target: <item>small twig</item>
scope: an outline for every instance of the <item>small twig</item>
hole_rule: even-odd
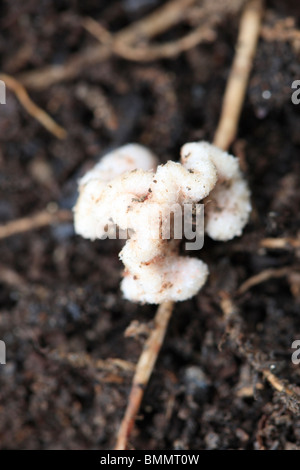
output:
[[[35,347],[38,353],[47,358],[60,364],[65,364],[75,369],[81,369],[83,368],[91,370],[93,374],[97,375],[97,382],[120,384],[127,380],[127,376],[135,370],[135,364],[118,358],[96,359],[86,353],[72,353],[55,349],[51,351],[47,351],[47,349],[40,349],[37,344]]]
[[[126,410],[119,430],[116,447],[117,450],[126,450],[128,439],[141,403],[145,389],[147,385],[162,344],[171,317],[174,304],[173,302],[164,302],[158,309],[154,320],[155,326],[146,343],[138,362],[131,389]],[[239,37],[239,42],[242,37],[245,42],[242,49],[251,50],[251,54],[247,55],[247,70],[250,71],[259,32],[262,13],[262,1],[258,0],[251,0],[246,6],[241,19]],[[230,106],[223,106],[222,118],[224,122],[230,121],[235,134],[237,129],[237,125],[240,115],[244,94],[242,94],[238,101],[233,101]],[[218,128],[218,142],[216,136],[213,144],[221,146],[225,151],[230,143],[227,138],[227,127],[222,124]],[[243,90],[246,86],[249,72],[240,76],[239,83],[243,82]],[[240,55],[242,48],[237,48],[237,54]],[[236,67],[237,60],[235,58],[233,67]],[[238,106],[235,111],[231,110],[234,106]],[[227,86],[232,87],[232,82]],[[229,92],[224,92],[227,96]],[[250,46],[246,45],[249,41]]]
[[[272,28],[268,26],[264,26],[262,29],[262,36],[264,40],[272,42],[275,41],[296,41],[294,40],[300,41],[300,30],[296,29],[278,31],[278,29],[276,28]]]
[[[252,67],[253,58],[255,53],[259,35],[263,10],[263,4],[262,0],[250,0],[245,8],[244,12],[241,19],[240,28],[237,43],[235,56],[227,83],[223,103],[220,120],[215,135],[214,143],[223,150],[228,149],[237,134],[237,129],[239,118],[243,104],[250,72]]]
[[[186,16],[189,8],[194,4],[196,0],[172,0],[167,3],[145,17],[135,22],[117,34],[118,40],[122,40],[127,43],[133,43],[140,39],[150,39],[165,32],[173,26],[182,21]]]
[[[293,410],[299,412],[300,400],[300,396],[293,390],[293,386],[280,379],[264,365],[260,362],[258,352],[256,352],[249,346],[249,342],[245,342],[242,330],[243,322],[239,315],[238,310],[231,297],[227,292],[220,292],[220,304],[227,325],[226,332],[239,351],[247,360],[256,372],[261,373],[263,376],[277,392],[283,394],[288,398],[292,399],[297,406],[290,406]]]
[[[300,248],[300,238],[297,238],[285,237],[283,238],[264,238],[264,239],[260,241],[260,246],[264,248],[271,249],[286,249],[291,247],[294,248]]]
[[[134,376],[126,410],[119,431],[115,450],[125,450],[127,446],[127,441],[134,423],[137,414],[147,385],[163,342],[168,324],[171,317],[174,303],[172,302],[166,302],[161,304],[157,311],[154,322],[154,328],[145,344],[143,351],[139,359]]]
[[[271,384],[274,389],[280,393],[284,393],[289,396],[295,398],[299,403],[300,401],[300,397],[296,395],[294,391],[291,389],[291,385],[288,385],[281,380],[277,377],[269,370],[265,368],[264,368],[260,370],[265,379]]]
[[[55,122],[48,114],[34,103],[30,98],[28,94],[23,85],[10,75],[4,74],[0,74],[0,80],[4,81],[7,88],[14,92],[20,102],[31,116],[41,123],[47,130],[60,139],[64,139],[67,135],[66,130]]]
[[[23,288],[26,283],[25,279],[12,269],[7,267],[2,264],[0,264],[0,282],[12,287]]]
[[[202,26],[195,29],[180,39],[161,44],[154,45],[136,46],[124,43],[123,41],[118,40],[114,40],[114,36],[101,25],[91,18],[86,18],[83,25],[88,31],[102,43],[109,44],[115,54],[125,59],[138,62],[147,62],[165,58],[172,58],[194,47],[203,41],[213,41],[216,36],[210,26]]]
[[[51,224],[63,222],[68,222],[72,220],[72,213],[67,210],[59,210],[54,212],[50,212],[47,210],[42,210],[42,211],[34,215],[22,218],[9,222],[5,225],[0,226],[0,239],[4,239],[13,235],[40,228]]]
[[[124,333],[124,337],[127,338],[133,338],[138,340],[144,336],[145,337],[149,336],[153,326],[151,321],[150,325],[149,323],[141,323],[136,320],[133,320],[126,329]]]
[[[118,118],[111,102],[106,96],[99,86],[93,86],[80,83],[75,87],[75,93],[76,97],[82,101],[88,109],[92,111],[94,118],[92,123],[94,127],[105,126],[109,131],[113,131],[117,129],[118,125]]]
[[[47,357],[57,361],[64,361],[70,365],[75,368],[91,367],[95,370],[110,372],[115,372],[119,370],[127,372],[131,372],[135,371],[136,366],[132,363],[118,358],[96,359],[85,353],[82,354],[66,352],[58,350],[54,350],[48,353],[47,352]]]
[[[47,88],[55,83],[72,79],[78,75],[83,70],[92,65],[107,59],[113,52],[111,48],[107,44],[101,45],[98,44],[76,54],[68,61],[65,64],[53,66],[46,66],[41,69],[24,73],[19,76],[19,80],[28,88],[41,89]],[[187,13],[189,7],[195,3],[195,0],[171,0],[166,4],[158,8],[152,13],[128,26],[115,34],[114,38],[121,43],[131,44],[141,39],[150,39],[166,31],[181,21]]]
[[[267,269],[253,276],[248,279],[243,283],[241,285],[237,291],[238,296],[239,295],[243,294],[248,290],[254,286],[273,278],[279,278],[284,276],[290,273],[291,271],[291,267],[284,267],[282,268],[273,268]]]
[[[261,31],[261,35],[264,40],[269,41],[300,41],[300,30],[296,27],[296,23],[294,17],[287,17],[282,19],[277,20],[273,26],[263,25]]]

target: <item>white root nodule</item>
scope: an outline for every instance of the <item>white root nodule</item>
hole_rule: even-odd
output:
[[[208,266],[199,259],[186,256],[179,256],[177,252],[177,243],[172,239],[165,239],[162,235],[162,227],[165,222],[170,220],[170,213],[175,205],[183,208],[187,204],[198,204],[206,198],[205,215],[205,232],[215,240],[225,241],[241,234],[251,212],[250,192],[239,167],[238,159],[206,142],[186,143],[182,148],[180,164],[171,161],[159,166],[157,157],[145,147],[137,144],[125,145],[105,155],[96,166],[79,181],[79,197],[74,209],[75,229],[77,233],[92,240],[105,237],[117,226],[122,230],[129,231],[130,236],[120,253],[120,258],[125,265],[124,276],[121,286],[124,297],[132,301],[158,304],[168,300],[177,301],[185,300],[196,294],[205,283],[208,273]]]

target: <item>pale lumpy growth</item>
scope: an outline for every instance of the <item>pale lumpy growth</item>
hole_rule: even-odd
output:
[[[215,186],[217,179],[217,173],[215,165],[211,158],[210,145],[205,143],[186,143],[181,149],[181,163],[183,167],[193,174],[197,175],[198,180],[197,185],[193,190],[193,192],[188,194],[195,201],[199,201],[206,197]]]
[[[144,147],[134,144],[126,145],[104,156],[100,162],[80,180],[78,201],[74,209],[76,232],[87,238],[100,238],[115,226],[130,231],[130,236],[120,253],[120,257],[125,267],[121,288],[125,298],[135,302],[160,303],[167,300],[180,301],[185,300],[196,294],[205,282],[208,274],[208,266],[199,259],[178,255],[177,241],[164,236],[164,227],[170,223],[170,215],[175,206],[180,209],[179,214],[181,218],[184,211],[184,205],[197,203],[206,200],[206,233],[216,240],[227,240],[240,234],[249,217],[250,209],[250,193],[240,171],[237,159],[205,142],[186,143],[181,150],[181,163],[170,161],[157,167],[157,158]]]
[[[146,170],[151,170],[155,171],[158,163],[157,157],[147,148],[138,144],[130,143],[111,151],[101,158],[99,162],[95,165],[93,169],[87,172],[85,176],[80,180],[79,185],[85,185],[88,181],[96,179],[105,182],[109,182],[114,178],[126,172],[137,169]]]
[[[208,266],[200,260],[189,257],[172,255],[153,260],[149,265],[141,265],[134,275],[131,271],[126,271],[121,286],[125,298],[132,301],[158,304],[168,300],[179,301],[185,300],[193,296],[199,291],[206,281],[208,273]]]
[[[98,202],[105,187],[105,183],[103,181],[95,179],[91,179],[85,184],[80,184],[79,189],[79,197],[76,205],[74,209],[74,220],[75,232],[85,238],[93,240],[101,238],[101,234],[99,234],[97,226],[97,220],[107,220],[109,217],[109,207],[105,208],[104,212],[99,211],[98,206]]]
[[[214,146],[205,142],[200,144],[208,151],[217,171],[218,179],[215,187],[209,195],[206,201],[205,214],[206,232],[213,240],[226,241],[241,235],[242,231],[248,220],[251,211],[250,192],[246,182],[239,167],[239,162],[237,158],[221,150]]]
[[[138,144],[128,144],[106,154],[94,167],[83,176],[79,182],[79,197],[76,205],[74,209],[74,219],[75,231],[82,236],[94,240],[102,237],[104,233],[104,229],[109,230],[116,223],[112,220],[111,213],[112,208],[117,208],[131,198],[126,192],[116,189],[109,202],[106,196],[107,190],[112,188],[108,183],[126,172],[130,172],[140,167],[140,172],[151,170],[155,170],[158,162],[157,157],[145,147]]]
[[[210,160],[206,160],[205,164],[197,166],[191,169],[186,163],[182,164],[169,161],[164,165],[158,166],[155,176],[155,182],[151,186],[152,191],[155,193],[155,198],[157,201],[168,202],[177,202],[182,204],[187,203],[198,202],[208,195],[215,185],[217,178],[215,166]]]

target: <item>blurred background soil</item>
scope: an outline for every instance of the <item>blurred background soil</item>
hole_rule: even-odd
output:
[[[271,365],[277,376],[300,386],[300,366],[291,363],[292,342],[300,337],[300,296],[299,245],[276,249],[261,248],[264,237],[299,237],[300,177],[300,106],[291,102],[291,83],[300,77],[300,36],[282,35],[282,23],[294,31],[299,25],[300,9],[298,1],[267,1],[262,31],[241,118],[238,137],[231,149],[239,157],[252,191],[253,211],[251,220],[242,237],[223,244],[206,239],[204,247],[197,255],[210,266],[210,277],[202,291],[191,300],[177,304],[130,443],[135,449],[300,449],[300,424],[298,415],[288,408],[286,401],[255,373],[246,358],[228,341],[218,348],[226,330],[219,299],[221,290],[233,294],[246,279],[268,268],[287,268],[287,274],[256,285],[235,299],[244,323],[244,332],[259,353],[262,363]],[[122,265],[118,258],[121,242],[112,240],[91,242],[75,235],[72,220],[0,240],[0,337],[7,346],[7,364],[0,366],[0,448],[5,449],[112,449],[126,405],[133,372],[145,338],[145,332],[125,339],[124,332],[133,321],[139,322],[143,331],[150,327],[156,307],[136,305],[122,299],[119,287]],[[113,56],[80,69],[73,78],[41,88],[26,86],[31,98],[68,131],[66,140],[57,139],[28,114],[11,91],[7,90],[7,103],[0,106],[0,224],[44,210],[71,209],[76,201],[78,178],[111,148],[134,141],[148,146],[159,155],[161,162],[178,159],[181,145],[188,141],[205,139],[212,141],[219,117],[224,89],[234,54],[242,1],[199,2],[195,13],[154,40],[156,44],[179,39],[198,21],[197,12],[214,18],[212,28],[216,36],[173,58],[139,63]],[[25,72],[37,70],[47,65],[63,64],[98,41],[82,26],[83,18],[92,17],[113,33],[148,14],[164,3],[156,0],[128,0],[120,1],[8,0],[1,3],[0,70],[17,78]],[[125,360],[120,367],[113,361],[100,362],[111,358]]]

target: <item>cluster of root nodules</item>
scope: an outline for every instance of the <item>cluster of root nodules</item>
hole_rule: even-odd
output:
[[[179,256],[174,231],[170,229],[167,237],[163,228],[171,224],[171,214],[175,215],[174,207],[184,209],[188,206],[195,205],[208,197],[205,212],[205,232],[214,240],[226,241],[241,234],[251,211],[249,190],[240,170],[238,159],[205,142],[186,143],[182,148],[180,162],[169,161],[163,165],[157,165],[158,159],[147,149],[137,144],[129,144],[113,151],[102,158],[98,164],[80,180],[80,193],[75,209],[75,229],[78,234],[90,239],[114,237],[117,228],[131,235],[120,253],[120,257],[125,267],[121,288],[125,298],[132,301],[158,304],[164,301],[182,301],[194,296],[205,283],[208,273],[208,266],[201,260],[188,256]]]

